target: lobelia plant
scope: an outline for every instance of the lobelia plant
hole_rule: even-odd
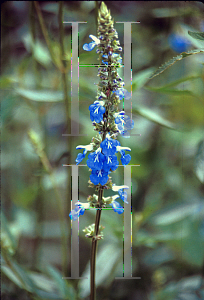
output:
[[[122,59],[119,53],[123,51],[118,40],[118,34],[114,28],[112,18],[106,6],[102,1],[98,16],[98,38],[92,35],[88,36],[93,40],[88,44],[84,44],[82,48],[86,51],[91,51],[97,46],[96,52],[99,56],[100,65],[98,71],[99,80],[96,101],[89,106],[90,116],[94,129],[98,134],[94,137],[89,145],[79,145],[75,149],[83,149],[83,153],[78,154],[76,160],[77,165],[85,158],[88,151],[90,152],[86,163],[91,170],[90,180],[88,182],[90,187],[95,188],[97,193],[87,198],[88,202],[84,203],[78,202],[75,209],[71,211],[69,215],[72,220],[77,220],[79,216],[84,214],[86,208],[96,208],[96,214],[95,223],[87,227],[83,230],[88,238],[92,238],[91,265],[90,288],[91,286],[91,300],[95,299],[95,271],[96,251],[97,241],[103,238],[102,230],[104,227],[100,225],[100,221],[102,209],[110,205],[114,211],[121,215],[125,209],[116,201],[119,197],[127,204],[127,194],[125,190],[130,187],[124,185],[120,186],[113,184],[110,175],[113,172],[117,169],[119,165],[117,154],[120,151],[120,159],[123,166],[128,165],[131,159],[131,155],[125,153],[132,150],[127,147],[122,147],[117,139],[118,133],[124,137],[129,137],[129,131],[134,127],[134,122],[126,115],[124,111],[120,111],[118,107],[122,99],[129,100],[132,95],[124,89],[124,83],[121,77],[117,74],[117,69],[121,67]],[[113,196],[104,197],[103,194],[104,189],[111,189],[118,193]]]

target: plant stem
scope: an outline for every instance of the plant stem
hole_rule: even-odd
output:
[[[49,37],[48,32],[45,25],[42,13],[40,9],[39,3],[36,1],[34,1],[34,3],[38,17],[42,32],[46,42],[50,55],[52,59],[52,61],[57,68],[62,72],[64,72],[64,68],[57,63],[56,60],[55,55],[53,51],[52,45]]]
[[[99,209],[97,210],[95,222],[95,237],[92,238],[92,242],[91,259],[91,272],[90,283],[90,287],[91,291],[90,300],[95,300],[95,271],[96,259],[97,241],[97,236],[99,232],[99,228],[101,215],[102,210],[101,205],[103,193],[103,191],[101,188],[99,191],[98,197]]]

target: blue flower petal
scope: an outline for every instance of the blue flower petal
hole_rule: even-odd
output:
[[[124,99],[126,100],[130,100],[131,98],[131,93],[129,93],[125,88],[124,90]]]
[[[96,185],[100,183],[101,185],[105,185],[107,183],[108,179],[108,172],[107,172],[103,170],[92,170],[92,175],[91,173],[90,178],[91,182],[95,184]]]
[[[95,101],[95,103],[90,105],[89,107],[90,113],[90,118],[93,123],[94,119],[96,123],[100,123],[103,119],[103,114],[104,114],[106,110],[99,102]]]
[[[103,154],[107,156],[112,155],[114,155],[115,154],[117,150],[116,148],[120,143],[116,140],[110,138],[106,138],[103,142],[101,142],[100,146],[102,149]]]
[[[103,60],[102,59],[102,63],[108,65],[108,62]]]
[[[96,43],[94,42],[90,42],[88,45],[87,43],[83,45],[83,50],[88,51],[92,51],[96,45]]]
[[[131,155],[130,154],[126,154],[128,155],[121,156],[121,163],[124,165],[130,164],[129,163],[131,160]]]
[[[119,189],[118,192],[120,196],[120,197],[124,202],[128,204],[127,197],[127,193],[128,192],[124,191],[124,189]]]
[[[116,201],[113,201],[110,205],[112,206],[113,210],[119,214],[122,214],[124,212],[124,208]]]
[[[78,219],[79,216],[84,214],[85,210],[85,208],[80,204],[79,203],[75,209],[71,211],[69,215],[70,219],[74,221]]]
[[[95,153],[90,153],[88,157],[87,164],[87,166],[93,170],[101,170],[103,166],[103,161],[104,163],[105,158],[103,154],[99,152],[93,152]]]
[[[75,160],[77,164],[77,165],[84,159],[85,155],[81,153],[80,152],[77,156],[76,160]]]

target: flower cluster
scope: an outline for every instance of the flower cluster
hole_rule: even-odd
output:
[[[131,100],[131,95],[128,91],[124,89],[124,83],[122,79],[118,74],[117,69],[121,67],[122,59],[120,55],[122,49],[118,40],[118,35],[113,26],[113,22],[109,11],[103,1],[99,10],[98,23],[98,37],[88,35],[93,40],[88,44],[84,44],[82,48],[86,51],[91,51],[97,46],[96,52],[99,56],[100,64],[98,68],[98,74],[99,80],[96,99],[89,107],[90,117],[95,130],[97,131],[97,135],[89,145],[84,146],[80,145],[75,149],[84,149],[83,153],[79,153],[75,162],[78,164],[85,158],[87,152],[90,151],[86,164],[91,169],[90,182],[90,186],[95,187],[97,191],[112,188],[113,192],[118,192],[118,194],[106,198],[102,196],[102,202],[98,203],[95,195],[88,197],[90,207],[97,207],[97,204],[104,208],[107,204],[112,206],[113,210],[119,214],[123,213],[124,209],[116,199],[120,197],[127,204],[127,186],[117,186],[112,183],[111,178],[109,174],[117,169],[119,165],[117,154],[120,153],[120,161],[124,167],[131,161],[131,155],[125,153],[132,150],[127,147],[122,147],[117,139],[117,135],[120,134],[124,137],[129,137],[128,130],[133,129],[134,123],[124,112],[119,110],[120,100]],[[86,204],[80,204],[70,213],[70,217],[74,220],[84,213]]]

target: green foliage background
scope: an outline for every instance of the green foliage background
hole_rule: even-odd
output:
[[[204,48],[204,41],[189,35],[188,31],[204,32],[204,5],[200,2],[105,1],[115,21],[141,21],[132,25],[132,110],[135,126],[131,133],[142,135],[124,139],[120,138],[121,145],[132,148],[132,163],[141,165],[132,169],[132,276],[141,276],[142,280],[113,280],[123,274],[122,252],[123,248],[123,216],[109,211],[103,211],[104,240],[99,241],[96,279],[98,300],[114,299],[127,300],[141,299],[162,300],[203,299],[204,218],[204,56],[202,52],[175,61],[170,67],[150,80],[150,76],[163,64],[179,54],[171,49],[168,38],[172,33],[182,34],[189,42],[189,51]],[[69,133],[66,117],[67,109],[63,81],[65,77],[69,104],[71,99],[71,24],[64,24],[64,54],[60,40],[59,2],[49,1],[38,2],[38,12],[33,1],[6,1],[1,6],[2,18],[1,100],[2,133],[1,140],[1,200],[2,218],[1,235],[2,257],[2,299],[88,299],[89,283],[85,280],[62,280],[63,273],[70,277],[70,221],[68,216],[70,211],[70,179],[68,171],[62,164],[74,164],[77,155],[76,146],[89,144],[94,133],[89,116],[88,106],[96,99],[97,67],[79,67],[79,88],[80,114],[79,121],[80,133],[89,135],[69,139],[61,134]],[[90,41],[89,34],[96,35],[96,18],[98,1],[65,1],[63,7],[63,21],[87,21],[87,24],[79,24],[79,64],[97,64],[97,53],[83,51],[82,46]],[[86,211],[79,224],[80,266],[80,276],[88,276],[91,241],[85,238],[82,229],[94,222],[94,211]],[[85,202],[87,196],[93,192],[88,186],[89,171],[87,166],[79,169],[79,201]],[[113,179],[118,185],[123,184],[122,168],[113,174]],[[123,24],[115,24],[122,47],[123,43]],[[64,259],[61,250],[63,240],[67,246]],[[44,30],[39,20],[41,14]]]

